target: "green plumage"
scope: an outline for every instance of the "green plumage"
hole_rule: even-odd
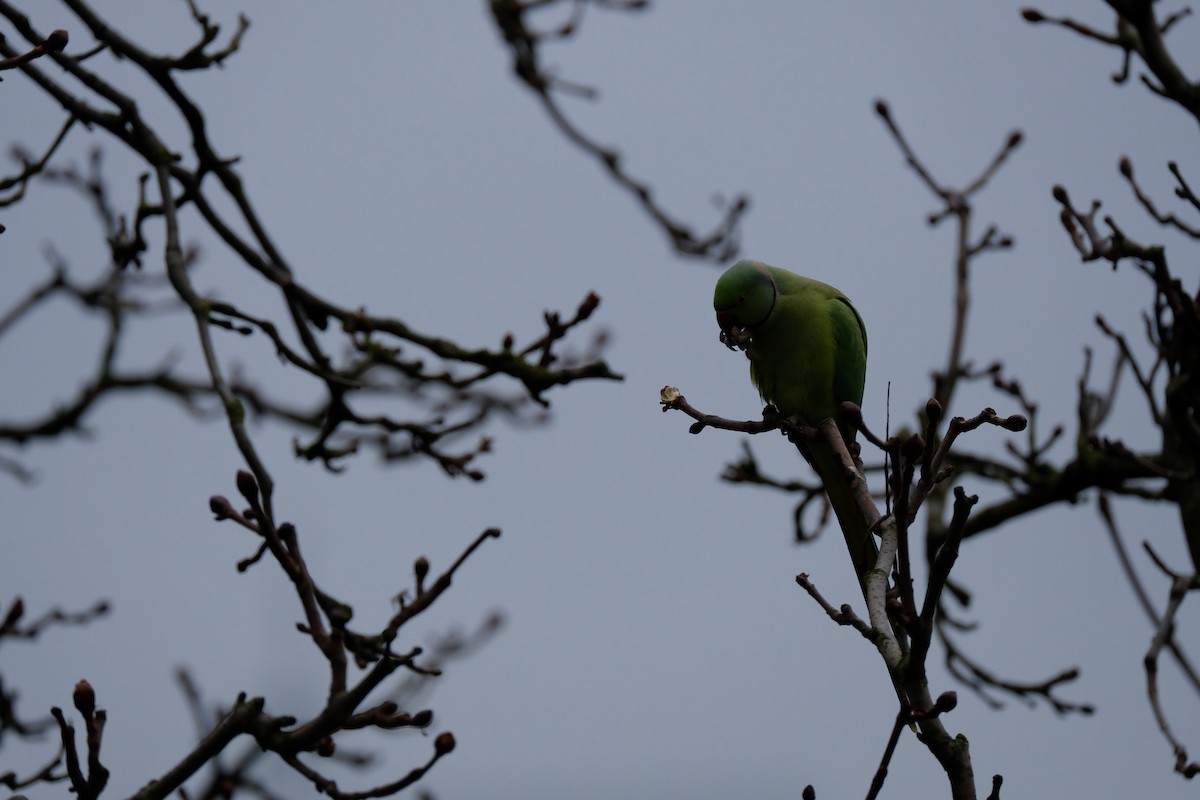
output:
[[[741,260],[729,268],[718,281],[714,293],[714,306],[725,343],[744,348],[750,360],[750,376],[765,402],[771,403],[785,416],[798,418],[804,425],[815,426],[832,416],[847,443],[854,442],[856,431],[842,420],[838,409],[844,400],[861,404],[864,389],[867,348],[865,325],[847,297],[832,286],[757,261]],[[849,484],[831,447],[822,441],[800,447],[822,480],[844,534],[857,574],[861,577],[874,566],[876,547],[856,504]]]

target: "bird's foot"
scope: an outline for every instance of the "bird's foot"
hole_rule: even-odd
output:
[[[729,350],[746,350],[751,340],[751,335],[748,329],[736,326],[733,326],[727,330],[722,330],[720,334],[720,340]]]

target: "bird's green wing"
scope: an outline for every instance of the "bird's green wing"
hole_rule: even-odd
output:
[[[867,350],[867,340],[865,327],[860,315],[847,298],[839,294],[829,302],[830,316],[836,355],[833,378],[833,393],[837,405],[847,400],[861,406],[864,391]],[[853,442],[856,431],[839,420],[839,427],[847,442]]]

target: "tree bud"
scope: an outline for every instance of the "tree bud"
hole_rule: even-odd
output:
[[[67,31],[62,29],[56,29],[49,34],[43,43],[44,49],[51,52],[60,52],[65,48],[69,41],[69,35]]]
[[[227,498],[220,495],[215,495],[210,498],[209,503],[210,509],[215,516],[215,520],[222,520],[231,518],[235,516],[235,512]]]
[[[1013,432],[1022,432],[1027,426],[1027,420],[1023,415],[1015,414],[1008,417],[1003,421],[1002,426],[1006,429]]]
[[[926,408],[926,414],[928,421],[931,426],[936,426],[942,419],[944,411],[942,406],[937,399],[932,397],[927,401]]]
[[[77,710],[86,718],[91,718],[95,710],[95,693],[93,688],[87,680],[79,680],[74,688],[73,695],[73,702]]]
[[[434,743],[435,747],[435,751],[438,756],[446,755],[453,751],[456,745],[455,738],[451,732],[447,731],[437,735]]]
[[[253,474],[246,470],[239,470],[236,479],[236,484],[239,491],[245,499],[253,505],[257,503],[259,490],[257,482]]]
[[[598,306],[600,302],[600,297],[594,291],[590,291],[584,299],[578,309],[577,313],[577,317],[581,320],[588,318],[595,310]]]
[[[24,604],[22,596],[17,596],[10,607],[2,623],[0,623],[0,630],[9,630],[19,621],[24,614]]]

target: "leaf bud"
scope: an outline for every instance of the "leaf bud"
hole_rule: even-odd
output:
[[[437,735],[434,743],[435,747],[435,752],[438,756],[442,756],[448,754],[454,750],[456,745],[455,738],[451,732],[447,731]]]
[[[220,495],[215,495],[210,498],[209,503],[210,509],[215,516],[215,520],[222,520],[231,518],[235,516],[235,512],[227,498]]]
[[[0,630],[6,631],[12,628],[21,618],[24,614],[25,608],[22,596],[17,596],[10,607],[2,623],[0,623]]]
[[[76,683],[73,692],[73,702],[77,710],[86,718],[91,718],[95,710],[95,693],[93,688],[87,680],[81,680]]]
[[[64,50],[69,41],[69,35],[67,31],[62,29],[56,29],[47,36],[43,43],[44,49],[51,52],[60,52]]]
[[[593,313],[600,303],[600,296],[593,291],[589,291],[587,295],[582,302],[577,311],[577,315],[578,319],[583,320],[588,318]]]
[[[253,505],[257,505],[259,487],[253,474],[246,470],[239,470],[236,479],[236,484],[239,491],[246,500]]]
[[[934,710],[938,713],[945,713],[954,709],[957,705],[957,695],[955,691],[945,691],[937,699],[934,706]]]
[[[944,412],[942,405],[936,398],[931,397],[927,402],[925,411],[930,426],[936,426],[942,419]]]
[[[290,547],[294,546],[297,536],[297,532],[295,526],[289,522],[284,522],[279,525],[278,534],[281,540]]]
[[[1027,426],[1027,420],[1023,415],[1015,414],[1006,418],[1003,423],[1003,427],[1009,431],[1020,432],[1024,430]]]

